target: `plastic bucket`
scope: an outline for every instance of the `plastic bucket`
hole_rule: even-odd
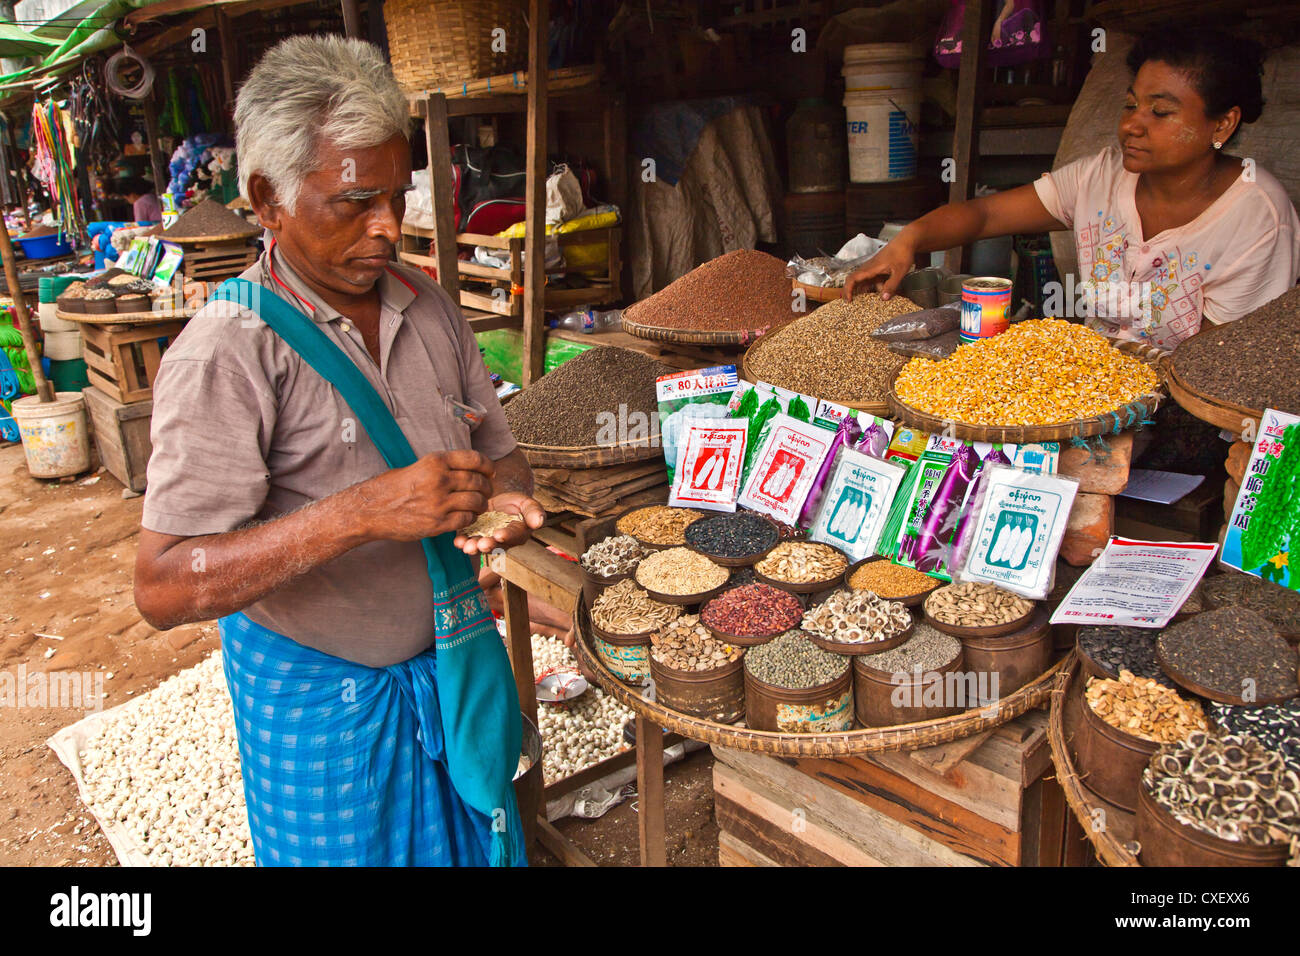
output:
[[[910,179],[916,175],[919,113],[921,99],[919,89],[893,90],[873,92],[849,92],[844,98],[850,181],[856,183],[881,182]]]
[[[37,478],[56,478],[75,475],[87,470],[91,461],[86,409],[81,393],[59,391],[53,403],[41,403],[37,396],[27,396],[13,401],[12,414],[18,424],[30,475]]]
[[[919,87],[925,59],[918,55],[910,43],[879,43],[852,45],[845,47],[843,73],[847,92],[915,89]]]

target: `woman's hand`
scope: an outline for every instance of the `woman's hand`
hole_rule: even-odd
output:
[[[915,260],[916,252],[912,245],[899,235],[847,278],[845,285],[845,298],[851,301],[857,290],[880,292],[882,299],[888,300],[897,290],[903,279],[911,270]]]

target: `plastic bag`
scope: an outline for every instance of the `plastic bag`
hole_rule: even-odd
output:
[[[949,567],[963,567],[970,551],[971,537],[975,525],[974,517],[983,501],[985,484],[990,466],[997,465],[1011,466],[1012,462],[1001,449],[993,449],[984,457],[981,467],[969,489],[961,510],[961,515],[955,532],[953,536]]]
[[[958,332],[960,325],[961,305],[947,305],[938,308],[926,309],[898,316],[883,323],[870,333],[872,338],[887,342],[907,342],[933,338],[951,332]]]
[[[912,341],[898,341],[890,342],[887,347],[893,353],[907,357],[917,357],[938,360],[950,357],[962,343],[959,332],[953,331],[931,338]]]
[[[855,449],[873,458],[883,459],[890,443],[890,436],[884,427],[879,422],[874,422],[862,432],[861,439],[854,445]]]

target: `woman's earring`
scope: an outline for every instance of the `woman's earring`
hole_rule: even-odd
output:
[[[1221,141],[1214,141],[1213,145],[1216,150],[1221,149],[1223,144]]]

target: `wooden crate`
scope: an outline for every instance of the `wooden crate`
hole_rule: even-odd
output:
[[[1067,815],[1059,787],[1049,778],[1050,756],[1046,743],[1046,712],[1033,711],[983,735],[924,750],[841,759],[783,759],[715,747],[715,809],[720,830],[720,865],[775,865],[988,866],[1059,865]]]
[[[163,352],[185,325],[180,320],[132,326],[113,326],[82,323],[83,353],[87,366],[87,376],[90,383],[124,404],[152,399],[152,389]]]
[[[101,462],[108,471],[126,487],[137,492],[144,492],[146,485],[146,468],[151,452],[150,432],[152,401],[148,400],[125,404],[92,385],[82,391],[91,418],[95,443]]]
[[[237,276],[253,264],[257,257],[257,246],[246,239],[210,243],[198,242],[184,244],[182,266],[183,274],[187,279],[213,281],[218,281]]]

